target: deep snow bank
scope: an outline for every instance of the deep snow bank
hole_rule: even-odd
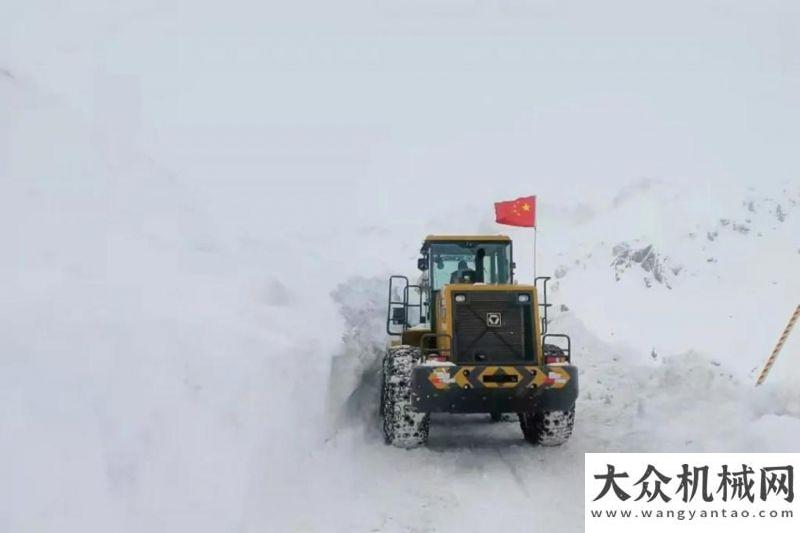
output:
[[[234,531],[252,523],[269,527],[259,516],[276,481],[293,475],[291,460],[307,443],[322,440],[318,428],[325,378],[322,334],[308,339],[296,334],[311,315],[301,313],[305,295],[280,285],[278,270],[266,270],[276,250],[207,208],[224,200],[190,187],[131,146],[108,146],[106,124],[95,122],[21,77],[0,78],[0,135],[2,139],[0,214],[0,355],[0,389],[4,406],[0,415],[0,473],[0,531]],[[298,355],[304,355],[308,370],[298,364]]]
[[[331,371],[328,388],[329,431],[335,431],[344,425],[363,425],[372,430],[378,427],[378,412],[376,400],[380,393],[380,366],[387,343],[385,331],[385,321],[387,290],[385,281],[378,278],[367,278],[355,277],[339,285],[331,296],[338,305],[344,321],[344,328],[341,351],[331,359]]]

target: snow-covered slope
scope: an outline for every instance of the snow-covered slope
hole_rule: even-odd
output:
[[[610,450],[796,450],[800,429],[800,332],[795,333],[765,387],[753,389],[753,371],[766,357],[800,294],[800,182],[796,160],[798,114],[796,8],[784,3],[677,2],[653,15],[638,2],[568,6],[558,2],[372,2],[212,3],[169,0],[122,4],[11,2],[0,18],[0,466],[0,531],[461,531],[531,522],[580,532],[583,452]],[[413,272],[420,240],[426,233],[506,232],[516,239],[520,278],[532,277],[533,234],[493,223],[491,201],[539,193],[538,273],[553,273],[554,328],[571,333],[583,375],[576,433],[567,447],[543,450],[526,446],[514,421],[492,425],[482,417],[435,417],[429,449],[406,451],[384,447],[375,425],[375,362],[381,351],[386,275]]]
[[[643,351],[672,352],[696,349],[730,363],[741,377],[762,362],[798,301],[800,281],[789,273],[800,267],[800,180],[757,188],[731,187],[727,190],[700,191],[695,187],[680,188],[663,182],[646,182],[623,200],[615,199],[607,210],[565,232],[562,249],[555,254],[562,262],[554,269],[559,278],[559,298],[578,314],[603,338],[623,340]],[[585,297],[592,292],[598,292],[605,297]]]

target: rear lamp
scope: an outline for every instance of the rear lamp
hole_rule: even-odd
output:
[[[466,295],[462,294],[456,294],[454,297],[455,302],[459,303],[463,303],[466,302]]]
[[[522,303],[526,303],[530,301],[530,295],[528,294],[519,294],[518,297],[518,302]]]

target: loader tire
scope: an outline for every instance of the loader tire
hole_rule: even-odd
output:
[[[420,349],[408,346],[390,347],[385,356],[383,362],[382,395],[381,410],[383,426],[383,431],[386,443],[400,448],[413,448],[427,444],[430,420],[429,413],[415,411],[411,404],[411,374],[415,364],[421,361]]]
[[[564,444],[570,437],[573,431],[575,412],[574,408],[567,411],[539,411],[519,414],[520,424],[525,439],[530,443],[545,446],[558,446]]]

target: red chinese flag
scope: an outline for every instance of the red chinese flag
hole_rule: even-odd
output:
[[[502,224],[514,226],[529,227],[536,227],[536,196],[528,196],[511,201],[495,202],[496,222]]]

